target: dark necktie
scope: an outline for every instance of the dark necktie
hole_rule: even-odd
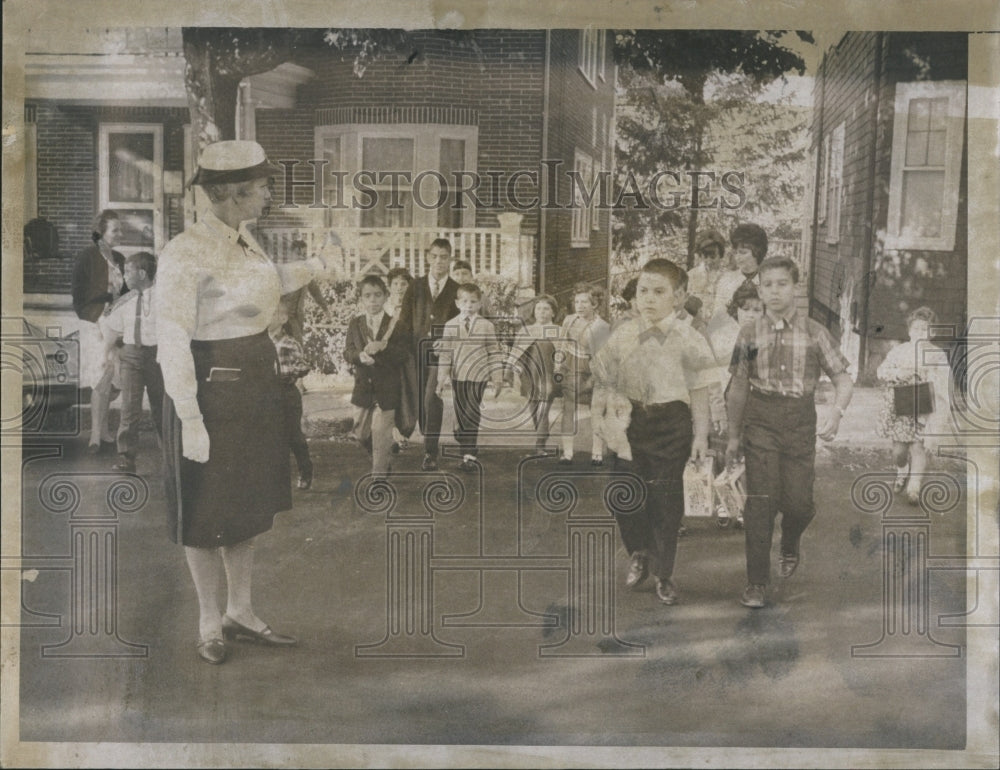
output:
[[[249,244],[242,235],[238,235],[237,244],[245,250],[249,249]]]
[[[139,290],[135,310],[134,335],[134,343],[137,347],[142,345],[141,328],[142,306],[143,294],[141,290]]]
[[[666,335],[659,327],[654,325],[640,333],[638,338],[640,345],[651,338],[662,344],[666,337]]]
[[[467,317],[464,321],[464,325],[467,336],[470,333],[471,329],[471,319]]]

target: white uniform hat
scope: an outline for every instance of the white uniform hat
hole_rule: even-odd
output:
[[[214,143],[205,147],[201,154],[197,169],[190,184],[205,185],[243,182],[264,177],[269,177],[282,173],[282,168],[269,162],[261,145],[254,141],[236,140],[228,140]]]

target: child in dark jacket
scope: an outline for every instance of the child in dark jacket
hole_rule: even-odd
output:
[[[287,307],[279,303],[268,329],[277,353],[281,397],[290,447],[296,460],[299,473],[297,488],[306,490],[311,487],[313,476],[313,467],[307,442],[301,426],[303,411],[302,398],[297,381],[308,374],[311,368],[304,359],[301,345],[291,332]]]
[[[372,475],[382,479],[390,472],[395,414],[400,402],[401,369],[407,352],[395,334],[397,320],[383,310],[389,291],[380,276],[367,275],[359,283],[360,304],[365,311],[352,319],[348,327],[344,355],[345,360],[354,367],[355,380],[351,403],[359,409],[355,427],[355,436],[372,458]]]

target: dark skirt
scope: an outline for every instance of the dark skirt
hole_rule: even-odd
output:
[[[274,513],[292,508],[289,442],[284,428],[274,345],[265,331],[248,337],[211,341],[192,341],[191,346],[198,385],[197,399],[210,440],[209,461],[201,464],[182,457],[182,429],[171,399],[164,398],[163,438],[169,535],[173,541],[188,546],[211,548],[238,544],[272,528]],[[239,370],[238,379],[208,379],[212,367]]]

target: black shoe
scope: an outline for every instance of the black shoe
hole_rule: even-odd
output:
[[[394,456],[395,455],[399,454],[400,450],[400,446],[397,442],[393,442],[393,443],[391,447],[391,452]]]
[[[100,444],[89,444],[86,451],[88,455],[95,456],[101,453],[102,448]]]
[[[573,462],[572,458],[561,456],[558,461],[558,464],[562,466],[572,466]]]
[[[421,471],[434,471],[438,470],[438,464],[435,456],[429,454],[425,454],[421,467]]]
[[[123,454],[119,456],[118,461],[112,466],[112,470],[119,472],[134,473],[136,470],[135,460]]]
[[[783,578],[789,578],[795,571],[800,561],[800,553],[786,553],[782,552],[779,561],[779,575]]]
[[[261,631],[255,631],[239,623],[226,615],[222,621],[223,636],[228,639],[243,640],[274,646],[287,647],[296,645],[298,641],[293,637],[276,633],[268,625]]]
[[[632,556],[625,582],[626,587],[630,588],[634,588],[641,584],[648,576],[648,560],[645,554],[637,551]]]
[[[307,490],[311,488],[312,480],[312,472],[304,474],[300,474],[297,481],[297,488],[301,490]]]
[[[469,459],[463,459],[462,463],[459,463],[457,467],[460,471],[468,473],[472,473],[477,470],[478,464],[476,461]]]
[[[594,467],[604,467],[604,459],[601,457],[593,457],[590,464]]]
[[[218,637],[199,642],[196,649],[198,654],[201,659],[211,664],[216,665],[223,663],[227,659],[228,651],[223,640]]]
[[[665,579],[657,579],[656,586],[656,594],[658,598],[663,604],[670,605],[676,604],[678,599],[677,595],[676,586],[670,577]]]
[[[744,606],[755,609],[764,607],[766,602],[766,586],[761,584],[748,584],[740,598],[740,603]]]

